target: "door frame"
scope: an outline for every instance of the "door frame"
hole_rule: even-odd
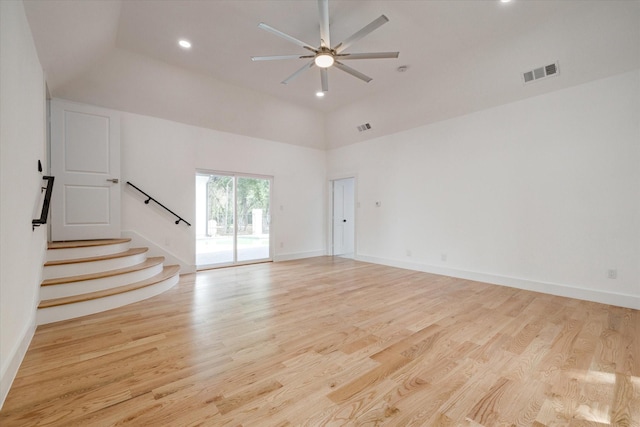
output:
[[[354,185],[353,197],[354,215],[353,239],[354,243],[353,259],[357,259],[358,249],[357,234],[358,236],[358,211],[360,207],[360,202],[358,202],[358,178],[356,173],[348,173],[329,176],[328,185],[329,191],[327,191],[328,206],[327,221],[327,253],[331,256],[335,256],[334,249],[334,214],[333,191],[334,182],[345,179],[353,179]]]
[[[273,208],[273,189],[275,180],[273,176],[250,173],[234,172],[203,169],[196,169],[195,175],[211,175],[228,176],[234,178],[234,189],[233,193],[234,213],[233,261],[228,263],[208,264],[200,266],[197,263],[197,252],[195,253],[196,258],[194,263],[197,271],[235,266],[247,265],[268,262],[272,262],[274,258],[274,240],[273,215],[269,213],[269,257],[256,260],[238,261],[237,246],[237,228],[238,226],[236,205],[237,201],[237,178],[253,178],[269,180],[269,201],[270,213]],[[196,198],[199,196],[196,193]]]

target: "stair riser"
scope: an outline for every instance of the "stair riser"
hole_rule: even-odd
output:
[[[37,313],[37,324],[41,325],[88,315],[112,309],[153,297],[168,290],[178,283],[180,275],[176,275],[153,285],[127,292],[102,298],[71,304],[39,309]]]
[[[162,263],[145,269],[117,275],[76,282],[52,285],[48,286],[42,286],[40,292],[40,299],[45,300],[70,296],[99,291],[129,284],[147,279],[162,272],[163,267]]]
[[[124,243],[98,246],[56,249],[48,249],[46,257],[48,262],[51,261],[55,261],[94,257],[109,255],[127,251],[130,247],[130,242]]]
[[[45,266],[43,270],[43,280],[87,274],[95,274],[122,268],[130,267],[136,264],[144,262],[146,258],[146,253],[142,253],[125,257],[87,262],[57,265]]]

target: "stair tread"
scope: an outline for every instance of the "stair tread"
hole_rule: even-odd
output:
[[[100,246],[116,244],[127,243],[132,240],[129,238],[121,238],[117,239],[108,239],[88,240],[68,241],[64,241],[48,242],[48,248],[53,250],[58,249],[80,248],[87,247]]]
[[[51,261],[46,262],[44,266],[62,265],[80,263],[97,261],[113,259],[120,258],[128,256],[136,255],[147,252],[149,248],[133,248],[126,251],[113,254],[84,258],[70,259]]]
[[[130,284],[105,290],[65,297],[41,301],[38,307],[39,309],[87,301],[123,293],[143,288],[160,282],[175,276],[179,271],[180,267],[177,265],[172,265],[168,266],[165,266],[162,272],[148,279]]]
[[[41,286],[48,286],[85,281],[102,278],[111,277],[118,275],[137,271],[152,267],[153,267],[164,262],[164,257],[150,257],[143,262],[129,267],[101,272],[95,273],[55,278],[44,280],[41,284]]]

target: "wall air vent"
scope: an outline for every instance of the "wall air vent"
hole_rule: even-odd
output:
[[[525,84],[555,75],[559,74],[559,67],[557,62],[548,65],[536,68],[534,70],[528,71],[523,73],[523,80]]]
[[[371,125],[369,123],[365,123],[365,124],[360,125],[357,127],[360,133],[361,132],[366,131],[371,129]]]

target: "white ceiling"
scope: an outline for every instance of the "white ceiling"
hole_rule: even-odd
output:
[[[429,102],[446,106],[454,99],[478,109],[530,96],[550,90],[541,86],[536,90],[523,91],[519,80],[521,72],[559,60],[563,79],[551,86],[553,90],[640,67],[640,2],[635,0],[517,0],[504,4],[497,0],[398,0],[376,1],[330,0],[329,5],[332,44],[341,41],[382,14],[386,15],[390,21],[349,48],[347,52],[400,51],[399,59],[352,60],[349,65],[374,79],[368,84],[336,69],[329,70],[329,94],[321,100],[314,96],[321,86],[318,68],[310,70],[288,85],[279,83],[305,63],[301,59],[252,63],[251,55],[306,54],[303,49],[257,27],[261,21],[312,45],[319,45],[318,7],[315,0],[154,1],[26,0],[25,7],[51,93],[55,96],[60,91],[75,93],[68,88],[110,53],[124,51],[165,63],[235,86],[264,94],[329,115],[354,105],[366,105],[369,100],[382,100],[394,93],[412,93],[413,88],[429,88]],[[457,87],[475,86],[473,100],[455,93]],[[188,52],[176,46],[179,38],[188,38],[194,45]],[[405,74],[395,71],[401,64],[409,67]],[[94,71],[90,81],[100,80],[100,75]]]

